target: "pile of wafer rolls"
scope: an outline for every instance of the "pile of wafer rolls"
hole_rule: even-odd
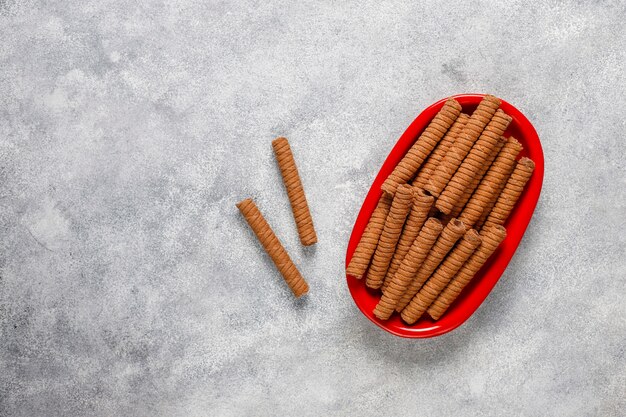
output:
[[[535,164],[531,159],[519,156],[523,146],[513,137],[503,135],[513,119],[500,109],[501,100],[491,95],[486,95],[471,115],[463,113],[461,105],[452,98],[446,102],[381,186],[382,194],[347,267],[347,274],[364,280],[367,287],[382,293],[373,313],[379,320],[388,320],[395,312],[410,326],[426,315],[439,320],[506,237],[505,223],[533,172]]]
[[[252,230],[295,296],[298,298],[308,293],[309,286],[294,263],[286,250],[252,199],[248,198],[240,202],[236,205]],[[291,148],[287,139],[282,136],[273,141],[272,145],[285,187],[288,195],[300,240],[305,247],[317,243],[317,235],[314,228],[311,215],[300,177]]]

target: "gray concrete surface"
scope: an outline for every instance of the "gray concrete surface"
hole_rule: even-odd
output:
[[[546,2],[530,6],[521,2],[346,2],[64,1],[52,2],[0,0],[0,416],[393,416],[626,416],[626,233],[626,82],[626,5],[622,2]],[[358,312],[347,291],[343,271],[344,254],[352,225],[369,185],[392,145],[417,114],[435,100],[459,92],[490,92],[509,100],[529,116],[542,138],[547,163],[544,190],[535,216],[516,256],[490,297],[463,327],[432,340],[403,340],[377,329]],[[234,207],[236,201],[252,195],[312,285],[309,298],[296,303]],[[320,240],[318,247],[305,251],[299,244],[269,142],[277,135],[289,136],[300,167]]]

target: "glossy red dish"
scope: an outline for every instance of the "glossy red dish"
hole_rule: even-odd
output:
[[[501,276],[519,245],[532,216],[540,194],[544,172],[544,159],[540,140],[533,126],[521,112],[502,99],[501,109],[512,117],[512,121],[504,136],[514,136],[525,147],[520,156],[526,156],[532,159],[536,165],[534,172],[524,191],[506,223],[507,236],[500,246],[446,312],[438,321],[434,321],[426,314],[413,325],[406,325],[396,313],[388,321],[381,321],[373,315],[373,311],[380,297],[380,292],[368,289],[365,285],[365,279],[359,280],[347,274],[347,283],[352,296],[357,306],[366,317],[375,324],[394,335],[410,338],[425,338],[437,336],[448,332],[458,327],[468,319],[486,298]],[[347,249],[346,264],[348,264],[381,194],[381,185],[445,102],[447,98],[439,101],[426,108],[411,124],[400,138],[383,164],[366,197],[355,223]],[[463,112],[471,114],[485,95],[479,94],[464,94],[453,96],[463,107]]]

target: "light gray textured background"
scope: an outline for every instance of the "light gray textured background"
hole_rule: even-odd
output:
[[[626,29],[625,2],[549,2],[531,7],[520,2],[348,2],[64,1],[52,2],[0,0],[0,416],[235,416],[250,415],[625,416],[626,401],[626,162]],[[501,96],[525,112],[540,133],[546,157],[546,178],[537,211],[516,256],[489,298],[464,327],[433,340],[403,340],[379,330],[359,313],[348,294],[343,271],[345,251],[352,224],[371,181],[395,141],[422,108],[443,97],[460,92],[488,92]],[[296,303],[234,207],[236,201],[252,195],[311,284],[310,297]],[[269,143],[277,134],[289,137],[301,170],[320,241],[314,250],[300,247]]]

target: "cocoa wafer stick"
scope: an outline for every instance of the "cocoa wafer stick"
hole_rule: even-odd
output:
[[[462,131],[448,150],[442,161],[429,178],[423,188],[438,197],[463,161],[474,144],[497,110],[501,102],[498,98],[487,94],[481,101],[476,109],[473,113]]]
[[[377,289],[381,287],[387,271],[407,216],[408,216],[413,198],[413,187],[407,184],[403,184],[398,187],[380,237],[366,280],[366,285],[371,288]]]
[[[406,323],[411,324],[418,320],[446,286],[453,278],[467,260],[481,243],[481,239],[477,231],[470,229],[437,269],[402,312],[401,317]]]
[[[406,291],[400,299],[396,307],[396,311],[401,312],[419,290],[423,284],[435,270],[455,244],[465,233],[465,227],[463,223],[457,219],[451,219],[443,230],[441,234],[427,256],[422,265],[409,285]]]
[[[375,251],[388,214],[391,206],[392,198],[388,195],[383,193],[378,202],[377,206],[373,212],[357,246],[346,270],[347,274],[353,276],[358,279],[361,279],[365,273],[370,263],[372,257]]]
[[[308,246],[317,242],[317,236],[313,224],[312,218],[297,167],[288,140],[282,136],[272,141],[272,145],[288,195],[296,224],[300,240],[303,245]]]
[[[506,236],[506,230],[504,227],[495,225],[482,230],[480,234],[483,242],[467,261],[437,298],[427,310],[428,314],[435,320],[439,319],[456,299],[464,288],[471,280],[494,252]]]
[[[283,246],[265,219],[252,199],[247,198],[236,205],[281,274],[295,296],[300,297],[308,292],[309,286],[300,273],[291,259]]]
[[[398,269],[389,283],[374,311],[374,315],[380,319],[385,320],[389,319],[395,308],[398,301],[402,296],[434,244],[443,229],[441,224],[436,218],[429,218],[424,224]]]
[[[461,197],[464,192],[470,185],[473,180],[479,173],[499,141],[501,136],[511,122],[512,118],[499,109],[498,109],[453,176],[439,197],[436,203],[437,208],[443,213],[448,214],[453,210],[455,205]]]
[[[383,292],[386,290],[388,284],[400,265],[427,218],[434,199],[431,195],[420,188],[414,187],[414,192],[413,203],[408,217],[389,266],[382,288]]]
[[[392,195],[396,192],[397,187],[401,184],[407,183],[416,173],[421,165],[458,117],[461,111],[461,106],[455,99],[449,99],[444,105],[416,141],[385,181],[381,187],[385,193]]]

